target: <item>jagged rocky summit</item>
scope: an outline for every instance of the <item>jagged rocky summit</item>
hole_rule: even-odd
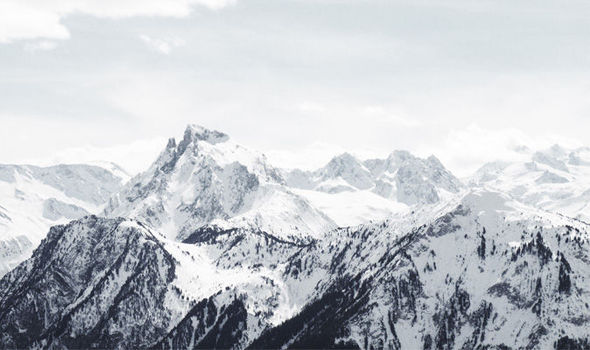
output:
[[[165,149],[147,171],[136,176],[117,194],[112,198],[104,212],[108,216],[123,216],[137,218],[173,238],[181,240],[205,226],[217,226],[226,228],[241,227],[271,231],[276,235],[288,239],[307,239],[335,227],[334,221],[315,208],[304,198],[291,191],[278,171],[268,163],[264,155],[249,150],[231,141],[227,135],[189,124],[179,144],[172,138]]]

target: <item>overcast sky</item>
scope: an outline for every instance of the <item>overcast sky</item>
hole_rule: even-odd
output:
[[[487,160],[510,157],[512,148],[524,144],[536,149],[558,142],[571,147],[590,143],[590,1],[356,0],[0,0],[0,163],[26,163],[74,162],[103,159],[115,161],[135,172],[148,164],[164,146],[166,137],[179,136],[189,122],[224,131],[243,145],[266,152],[278,166],[316,166],[337,152],[354,151],[360,156],[385,155],[395,149],[407,149],[422,155],[435,154],[451,169],[463,177]]]

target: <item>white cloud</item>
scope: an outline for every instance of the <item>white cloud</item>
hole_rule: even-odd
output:
[[[140,35],[140,39],[147,45],[154,50],[160,53],[167,55],[170,53],[172,49],[177,47],[184,46],[185,42],[183,39],[177,38],[161,39],[163,38],[154,38],[147,35]]]
[[[189,15],[193,7],[198,5],[213,9],[219,9],[233,3],[233,0],[104,0],[1,0],[0,4],[0,43],[8,43],[16,40],[42,38],[61,40],[70,38],[69,30],[60,22],[64,17],[76,13],[85,14],[99,17],[120,18],[139,16],[184,17]]]
[[[55,49],[58,45],[56,41],[42,40],[40,41],[33,42],[29,43],[26,43],[24,47],[25,50],[30,52],[43,51],[47,51]]]
[[[112,162],[120,166],[132,176],[147,169],[156,159],[159,153],[164,149],[166,142],[165,138],[158,137],[152,139],[140,140],[134,141],[128,144],[123,144],[105,147],[101,147],[89,145],[78,147],[67,148],[57,152],[51,156],[40,159],[30,159],[23,162],[28,163],[45,166],[64,163],[69,164],[75,163],[92,164],[99,164],[102,162]]]
[[[296,107],[302,112],[307,113],[317,113],[326,112],[326,107],[321,104],[311,101],[305,101],[300,104]]]
[[[58,9],[51,10],[20,1],[16,0],[7,0],[0,2],[0,43],[6,43],[18,39],[32,39],[40,37],[55,39],[65,39],[69,38],[69,33],[66,27],[60,23],[61,14]]]

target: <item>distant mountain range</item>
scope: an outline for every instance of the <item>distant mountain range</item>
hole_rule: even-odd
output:
[[[0,228],[6,238],[0,245],[6,275],[0,281],[0,343],[3,348],[143,348],[166,349],[228,348],[239,349],[312,348],[413,349],[590,349],[590,258],[587,198],[590,187],[590,149],[567,150],[557,146],[538,152],[529,152],[524,162],[486,164],[469,179],[459,180],[433,156],[424,159],[396,150],[384,159],[361,160],[344,153],[315,171],[277,169],[263,155],[234,143],[225,133],[190,125],[179,142],[172,138],[149,169],[129,179],[116,170],[87,165],[49,167],[0,166]]]
[[[11,165],[0,165],[0,276],[28,257],[46,234],[50,226],[67,222],[102,210],[103,205],[121,186],[129,177],[121,168],[113,164],[104,164],[105,167],[81,165],[61,165],[46,167]]]

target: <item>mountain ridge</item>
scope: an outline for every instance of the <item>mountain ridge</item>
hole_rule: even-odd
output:
[[[136,268],[149,274],[141,278],[154,281],[141,295],[151,306],[146,313],[137,314],[130,309],[119,309],[117,318],[151,317],[162,314],[175,315],[159,328],[149,326],[142,329],[151,345],[133,340],[133,333],[123,333],[115,343],[105,343],[108,329],[101,326],[100,337],[90,338],[82,327],[74,338],[48,323],[43,332],[56,344],[88,345],[89,338],[110,347],[135,346],[173,347],[177,345],[264,348],[321,346],[388,347],[396,349],[423,347],[441,348],[523,346],[545,348],[559,342],[579,339],[582,345],[589,317],[586,303],[588,272],[584,267],[590,256],[588,249],[590,226],[572,219],[525,206],[498,192],[473,190],[449,202],[436,204],[401,219],[329,231],[324,238],[309,245],[297,247],[287,242],[270,243],[265,236],[242,229],[230,232],[220,231],[212,240],[184,244],[170,241],[131,219],[104,219],[89,217],[65,226],[55,227],[31,260],[17,268],[38,277],[45,260],[56,273],[42,275],[67,282],[61,257],[44,257],[44,251],[63,255],[65,250],[47,247],[70,246],[70,240],[84,242],[93,236],[104,245],[119,247],[109,250],[126,252],[125,243],[115,237],[129,231],[135,237],[146,237],[151,253],[161,251],[149,269],[137,264],[142,245],[132,244],[128,254],[92,254],[100,267],[93,275],[102,277],[104,271],[119,271],[135,281]],[[20,296],[38,288],[21,278],[28,274],[14,270],[0,282],[0,305],[6,305],[6,300],[27,300]],[[67,259],[76,267],[66,269],[75,276],[85,276],[88,265],[78,256]],[[28,308],[10,308],[12,316],[21,323],[30,318]],[[113,261],[118,255],[130,268],[112,270],[102,260]],[[301,300],[293,310],[289,300],[297,295]],[[158,295],[167,295],[165,303],[153,304]],[[201,269],[207,264],[219,270],[213,274]],[[60,290],[68,290],[68,284],[50,282]],[[17,338],[17,329],[5,329],[4,333]],[[98,314],[89,321],[92,325],[103,317]],[[92,230],[95,221],[106,229]],[[64,310],[73,310],[80,302],[74,302]],[[113,288],[125,288],[126,283],[112,284]],[[105,298],[113,298],[121,292],[110,292]],[[161,271],[175,271],[169,278]],[[218,278],[221,285],[207,285]],[[91,251],[75,249],[85,256]],[[212,320],[201,318],[210,313]],[[93,301],[92,309],[101,306]],[[236,281],[234,273],[243,275]]]

